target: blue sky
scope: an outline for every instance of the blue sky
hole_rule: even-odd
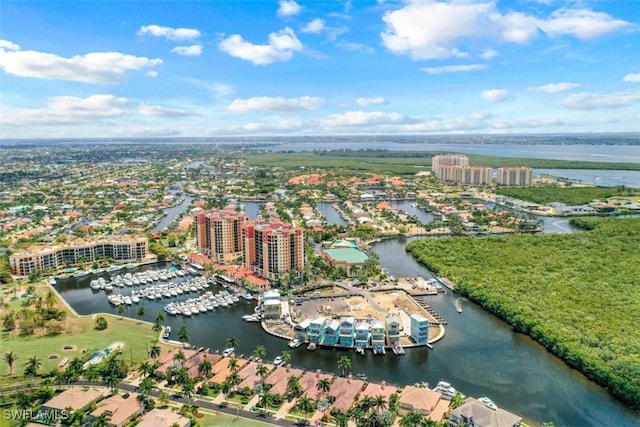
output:
[[[247,1],[1,1],[0,6],[0,137],[141,137],[174,136],[379,134],[436,134],[610,132],[640,131],[640,8],[638,0],[520,0],[498,1],[457,0]]]

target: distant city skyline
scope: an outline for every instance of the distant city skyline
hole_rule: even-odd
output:
[[[0,7],[0,138],[67,138],[196,137],[284,135],[455,134],[640,132],[640,18],[637,1],[555,0],[437,0],[301,1],[197,1],[175,2],[21,1],[3,0]]]

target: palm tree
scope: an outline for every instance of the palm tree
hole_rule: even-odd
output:
[[[151,371],[152,367],[152,364],[145,360],[141,362],[137,370],[144,376],[148,376],[154,371]]]
[[[186,356],[182,350],[179,350],[173,357],[173,361],[176,362],[177,362],[182,366],[186,360]]]
[[[358,406],[363,409],[364,412],[368,414],[370,411],[375,405],[375,400],[370,396],[365,396],[359,403],[358,401]]]
[[[49,290],[45,298],[45,305],[49,310],[54,305],[56,300],[55,295],[51,290]]]
[[[291,352],[286,350],[283,350],[281,353],[281,357],[284,364],[284,365],[288,365],[291,360]]]
[[[169,397],[165,392],[161,392],[158,397],[158,403],[160,406],[161,407],[167,407],[170,401]]]
[[[194,381],[190,378],[188,380],[183,383],[182,384],[182,391],[185,396],[190,400],[193,395],[195,391],[195,385]]]
[[[305,395],[298,399],[296,406],[305,414],[305,422],[309,412],[311,412],[315,409],[315,405],[312,399]]]
[[[15,352],[13,351],[8,351],[3,354],[3,359],[7,364],[9,368],[9,375],[13,375],[13,366],[16,360],[17,360],[17,356]]]
[[[322,396],[323,395],[329,392],[331,387],[331,383],[330,379],[326,378],[322,378],[324,379],[320,379],[316,385],[316,389],[321,392]]]
[[[150,357],[155,360],[156,359],[161,355],[161,349],[157,341],[154,341],[149,349],[149,353],[148,351],[149,357]]]
[[[151,394],[151,393],[155,388],[155,382],[152,378],[146,377],[140,383],[138,387],[138,389],[139,393],[145,396],[147,396]]]
[[[362,408],[358,405],[353,407],[349,410],[347,414],[349,418],[354,420],[358,426],[360,423],[366,416],[366,415]]]
[[[228,368],[229,368],[231,372],[237,372],[238,368],[238,359],[234,357],[233,357],[229,359],[228,364]]]
[[[231,384],[234,390],[235,390],[235,388],[242,380],[237,371],[231,371],[229,375],[226,380],[227,381]]]
[[[198,372],[204,379],[208,379],[211,373],[212,369],[212,365],[210,361],[205,357],[199,364],[198,367]]]
[[[85,369],[83,374],[84,378],[88,381],[95,381],[99,379],[100,377],[100,373],[99,369],[97,365],[90,365]]]
[[[292,375],[288,377],[287,382],[287,391],[289,395],[294,397],[299,395],[301,391],[301,387],[299,378],[293,375]]]
[[[227,339],[226,344],[228,348],[231,347],[236,347],[239,343],[239,339],[236,337],[232,336]]]
[[[141,321],[144,316],[145,316],[146,312],[146,310],[144,306],[140,306],[138,309],[137,314]]]
[[[38,371],[41,366],[41,361],[35,356],[31,356],[28,360],[25,366],[26,366],[24,373],[25,376],[36,376]]]
[[[182,325],[178,331],[177,333],[177,337],[180,342],[184,343],[188,343],[190,340],[190,334],[186,326]]]
[[[159,311],[156,316],[155,321],[156,324],[160,324],[160,325],[167,319],[162,311]]]
[[[339,410],[338,410],[332,414],[337,427],[347,427],[349,418],[349,415]]]
[[[352,364],[351,363],[351,359],[347,356],[341,356],[339,360],[338,361],[338,368],[342,370],[342,376],[345,376],[345,372],[346,370],[351,368]]]
[[[260,394],[258,402],[258,406],[262,407],[263,409],[263,413],[267,413],[268,406],[272,399],[272,396],[267,390],[263,389]]]
[[[153,326],[152,327],[152,331],[155,333],[159,333],[162,329],[163,327],[161,323],[155,322]]]
[[[269,370],[265,365],[261,364],[256,368],[256,373],[260,376],[262,388],[264,388],[264,381],[266,377],[269,372]]]
[[[387,402],[383,395],[377,395],[374,399],[374,407],[376,407],[379,413],[380,412],[387,407]]]
[[[106,386],[113,390],[117,387],[119,380],[119,378],[114,374],[110,374],[103,377],[103,380]]]
[[[393,392],[389,397],[388,407],[390,411],[394,413],[397,411],[399,404],[399,395],[397,392]]]
[[[232,390],[234,386],[229,382],[229,378],[228,378],[223,382],[221,390],[225,398],[225,406],[227,403],[228,397]]]
[[[263,345],[258,345],[254,350],[252,354],[253,354],[254,357],[261,359],[263,359],[266,355],[267,354],[266,349]]]
[[[418,412],[412,411],[402,416],[399,422],[401,427],[413,427],[423,425],[425,421],[423,415]]]

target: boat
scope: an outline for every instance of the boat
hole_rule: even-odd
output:
[[[227,357],[231,355],[235,350],[235,348],[233,347],[228,347],[223,351],[222,356]]]
[[[453,302],[455,308],[458,313],[461,313],[462,311],[461,300],[462,299],[458,298]]]
[[[51,276],[48,280],[49,284],[53,286],[54,284],[55,286],[57,282],[55,278],[55,277]]]
[[[79,278],[85,277],[89,275],[90,273],[83,270],[78,270],[74,273],[74,277]]]
[[[317,349],[317,344],[313,342],[312,342],[307,346],[307,350],[313,351]]]
[[[478,401],[482,402],[485,406],[489,408],[489,409],[496,410],[498,409],[494,402],[490,399],[487,397],[482,397],[478,398]]]
[[[281,356],[277,356],[274,360],[274,362],[273,362],[275,366],[279,366],[283,364],[284,362]]]
[[[125,267],[118,265],[110,265],[106,270],[107,273],[110,273],[115,272],[120,270]]]
[[[366,374],[362,373],[359,373],[355,376],[359,379],[365,381],[367,380],[367,378]]]
[[[301,341],[297,338],[295,338],[288,343],[290,344],[288,344],[290,348],[296,348],[300,346],[301,345]]]

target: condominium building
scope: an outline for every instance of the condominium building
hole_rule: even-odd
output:
[[[467,155],[461,154],[440,154],[432,157],[432,171],[435,176],[439,179],[447,181],[442,175],[443,171],[442,167],[449,167],[453,166],[460,167],[469,166],[469,160]]]
[[[243,227],[244,247],[244,263],[246,268],[252,271],[257,275],[276,283],[286,275],[301,272],[305,265],[304,242],[304,230],[285,223],[270,223],[262,221],[249,222]]]
[[[493,173],[492,168],[485,166],[463,166],[461,173],[461,179],[457,182],[460,184],[473,186],[488,185],[492,184],[492,177]]]
[[[210,258],[212,262],[222,264],[228,264],[232,263],[243,255],[243,244],[242,227],[248,222],[248,218],[245,213],[230,209],[225,209],[206,212],[199,212],[196,216],[196,242],[198,251]]]
[[[107,259],[114,261],[131,262],[139,262],[148,257],[148,242],[146,238],[134,238],[127,236],[114,236],[106,240],[94,241],[77,240],[65,245],[49,247],[34,246],[22,251],[10,255],[9,262],[13,274],[20,275],[28,275],[32,272],[37,271],[49,270],[53,271],[63,267],[75,267],[82,263],[91,263],[98,260]]]
[[[532,185],[532,170],[530,167],[522,166],[513,166],[509,167],[502,167],[497,169],[497,184],[502,186],[523,187]]]

